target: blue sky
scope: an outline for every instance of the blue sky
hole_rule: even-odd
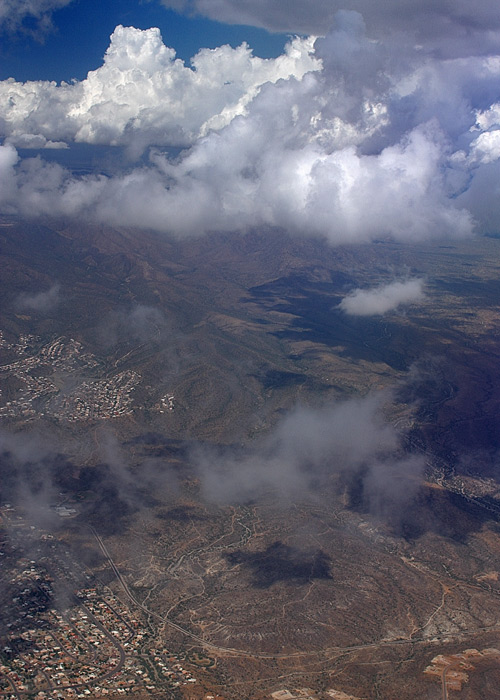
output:
[[[155,0],[143,2],[136,0],[73,0],[70,4],[54,11],[52,18],[53,28],[43,33],[37,32],[33,35],[24,31],[5,32],[1,35],[0,50],[0,80],[12,77],[19,81],[32,80],[60,80],[83,79],[89,71],[98,67],[109,44],[109,37],[117,25],[132,26],[142,29],[158,27],[166,44],[176,50],[177,56],[187,62],[201,47],[214,48],[226,43],[235,47],[245,41],[251,45],[255,54],[264,58],[279,56],[289,35],[249,26],[225,24],[199,16],[189,17],[162,6]],[[28,27],[35,24],[26,17],[23,23]]]

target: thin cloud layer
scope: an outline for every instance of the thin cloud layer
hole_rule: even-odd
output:
[[[407,46],[415,45],[422,51],[432,51],[448,56],[467,55],[478,52],[487,53],[500,47],[500,16],[496,0],[479,0],[473,4],[465,0],[426,0],[422,3],[410,0],[310,0],[306,4],[301,0],[215,0],[160,0],[165,7],[189,14],[199,14],[217,21],[233,24],[243,24],[265,28],[271,31],[323,35],[333,26],[338,10],[353,10],[364,16],[371,36],[379,40],[385,40],[389,37],[410,40]]]
[[[343,299],[339,306],[341,310],[350,315],[363,316],[382,315],[403,305],[411,304],[420,301],[424,296],[424,279],[411,279],[406,281],[397,281],[370,289],[356,289]]]
[[[60,302],[60,287],[59,283],[55,283],[47,290],[32,294],[24,293],[20,294],[15,304],[18,309],[28,311],[32,311],[44,314],[55,310]]]
[[[407,454],[402,446],[401,436],[383,416],[383,404],[389,395],[379,394],[315,408],[297,407],[286,415],[275,429],[264,438],[239,449],[229,448],[211,449],[204,445],[190,451],[189,469],[199,477],[202,500],[222,504],[247,502],[263,494],[272,494],[283,506],[292,502],[312,500],[323,501],[339,490],[350,500],[350,491],[356,491],[356,502],[373,514],[396,522],[418,491],[425,468],[425,458]],[[98,524],[99,528],[111,533],[123,526],[122,518],[145,506],[149,509],[156,496],[164,503],[175,497],[179,486],[179,474],[161,458],[149,458],[141,461],[139,469],[130,463],[123,446],[110,428],[104,425],[97,429],[95,443],[81,436],[69,445],[61,444],[61,438],[47,432],[42,435],[29,429],[16,434],[0,428],[0,499],[22,508],[32,523],[57,525],[58,518],[52,506],[60,501],[60,493],[86,491],[90,496],[79,505],[80,522]],[[83,454],[92,464],[96,459],[99,466],[84,466]],[[68,454],[67,450],[79,454],[75,463]]]
[[[287,415],[270,435],[260,442],[238,452],[229,448],[211,451],[201,448],[191,456],[196,466],[203,493],[208,500],[231,503],[250,500],[265,492],[274,491],[282,501],[309,498],[320,498],[325,486],[333,476],[345,475],[347,484],[355,477],[359,482],[365,503],[376,515],[397,510],[413,496],[418,488],[425,464],[421,457],[404,455],[398,433],[383,417],[383,395],[373,395],[317,408],[297,407]]]
[[[500,55],[440,58],[402,44],[400,35],[382,41],[371,37],[359,12],[337,12],[332,32],[317,41],[295,39],[282,57],[266,61],[253,57],[248,46],[199,51],[189,69],[162,42],[158,31],[117,27],[102,67],[90,73],[84,82],[71,84],[3,82],[3,144],[0,148],[0,206],[4,212],[32,216],[84,216],[94,221],[147,227],[185,237],[215,230],[228,231],[278,227],[299,235],[321,235],[333,244],[370,241],[382,237],[411,242],[434,237],[464,237],[479,229],[498,230],[500,222],[496,170],[500,167],[498,85],[500,78]],[[128,169],[111,177],[100,175],[77,177],[59,166],[36,159],[19,159],[15,146],[34,144],[52,146],[75,141],[127,147],[131,160]],[[187,147],[173,159],[165,149],[173,145]],[[132,161],[147,148],[148,158],[139,166]]]
[[[36,30],[31,29],[31,33],[48,31],[52,25],[51,18],[54,11],[67,5],[73,0],[0,0],[0,32],[5,31],[13,32],[23,28],[23,21],[28,18],[35,23]]]

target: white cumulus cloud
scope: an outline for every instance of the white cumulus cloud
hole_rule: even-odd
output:
[[[472,144],[471,151],[471,158],[484,164],[498,160],[500,157],[500,129],[497,130],[485,132],[479,135]]]
[[[29,216],[38,214],[71,216],[84,215],[109,223],[151,227],[181,235],[196,235],[213,230],[238,230],[261,226],[282,227],[292,232],[323,235],[333,243],[366,242],[385,234],[399,240],[418,240],[437,235],[468,235],[471,231],[471,218],[466,210],[456,208],[443,191],[439,146],[432,133],[417,130],[402,142],[375,155],[359,155],[352,146],[327,154],[317,145],[287,149],[280,139],[273,143],[275,124],[270,124],[265,110],[254,115],[254,120],[239,118],[222,132],[205,138],[180,162],[172,163],[162,155],[154,156],[150,167],[137,168],[121,176],[75,178],[59,166],[28,158],[15,170],[15,153],[11,146],[2,146],[4,166],[0,175],[6,186],[0,198],[6,207]]]
[[[85,81],[59,85],[50,82],[18,83],[13,79],[0,84],[3,142],[0,155],[0,201],[3,211],[25,215],[84,216],[92,220],[148,227],[182,236],[217,230],[227,231],[277,227],[301,235],[321,235],[334,244],[370,241],[383,236],[403,241],[470,235],[476,228],[500,229],[498,183],[498,86],[500,78],[500,56],[439,57],[421,53],[418,47],[402,46],[398,37],[381,41],[370,36],[360,13],[343,11],[335,15],[335,25],[325,38],[292,40],[282,57],[265,60],[254,57],[248,46],[199,51],[189,68],[162,43],[159,31],[117,27],[101,68],[89,73]],[[81,177],[38,158],[19,160],[15,148],[31,143],[47,147],[73,141],[120,146],[129,150],[129,165],[112,176],[97,175]],[[169,156],[168,147],[176,144],[186,147],[179,156]],[[140,166],[132,159],[146,149],[146,156]]]
[[[90,72],[84,81],[58,84],[50,81],[30,81],[22,84],[12,79],[0,82],[0,119],[3,124],[2,130],[7,142],[22,147],[42,147],[47,142],[75,141],[94,144],[125,145],[140,153],[147,145],[189,145],[210,130],[223,127],[239,114],[244,114],[247,106],[263,84],[294,76],[299,79],[307,72],[320,68],[320,62],[312,56],[313,39],[293,39],[287,46],[284,54],[275,59],[264,59],[253,56],[250,47],[244,44],[234,49],[227,45],[214,49],[201,49],[193,59],[190,67],[175,57],[175,51],[163,44],[159,30],[155,28],[145,30],[119,26],[114,30],[102,67]]]
[[[357,316],[365,316],[382,315],[403,305],[415,303],[424,298],[424,280],[416,278],[403,281],[395,281],[388,284],[369,289],[356,289],[343,299],[339,306],[346,314]]]

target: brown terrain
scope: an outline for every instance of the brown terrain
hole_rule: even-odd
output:
[[[270,232],[177,241],[146,232],[48,224],[41,226],[5,220],[0,228],[2,279],[0,413],[3,422],[2,515],[5,548],[30,522],[43,537],[54,537],[100,586],[107,586],[127,610],[122,620],[148,628],[146,647],[134,639],[136,659],[165,647],[196,681],[164,686],[159,671],[147,685],[125,697],[246,698],[338,700],[461,698],[500,698],[500,506],[498,472],[500,240],[491,239],[404,248],[386,240],[370,246],[331,249],[318,240],[300,241]],[[386,475],[388,496],[375,506],[368,498],[363,465],[349,472],[335,458],[302,490],[264,481],[257,490],[217,493],[217,483],[211,490],[197,454],[202,452],[214,474],[230,453],[233,472],[250,469],[247,452],[267,438],[293,406],[319,407],[383,391],[384,419],[400,434],[398,451],[424,465],[401,481],[393,470]],[[394,270],[426,279],[426,296],[420,304],[380,317],[349,317],[336,307],[354,287],[370,287],[394,278]],[[36,305],[35,295],[54,289],[52,304]],[[0,697],[13,692],[8,681]]]

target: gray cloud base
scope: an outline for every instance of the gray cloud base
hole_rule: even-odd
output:
[[[397,39],[408,47],[415,45],[419,50],[438,54],[442,56],[453,57],[480,53],[485,54],[497,51],[500,45],[500,15],[496,0],[480,0],[473,4],[465,0],[426,0],[419,2],[411,0],[310,0],[306,3],[301,0],[161,0],[166,7],[194,15],[199,14],[221,22],[261,27],[274,32],[290,32],[323,36],[334,25],[337,11],[350,10],[361,13],[365,19],[370,35],[377,40]]]

